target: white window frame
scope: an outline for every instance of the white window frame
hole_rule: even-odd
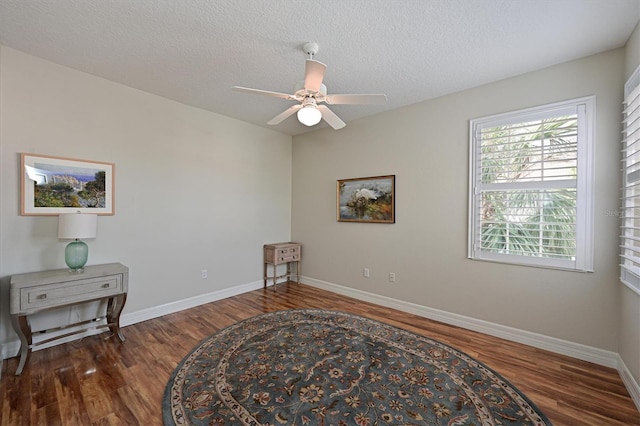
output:
[[[640,202],[635,202],[626,198],[626,194],[629,183],[633,186],[637,179],[628,183],[628,176],[632,173],[637,178],[638,171],[629,173],[626,167],[633,168],[633,165],[628,165],[626,161],[629,155],[627,148],[640,143],[640,128],[632,133],[628,132],[629,125],[636,126],[635,119],[633,123],[628,122],[633,112],[636,117],[638,112],[633,110],[638,107],[638,99],[640,99],[640,65],[630,77],[626,83],[624,88],[623,119],[622,161],[623,175],[623,190],[621,195],[622,199],[621,228],[621,246],[620,281],[640,296],[640,268],[634,265],[635,262],[627,260],[624,255],[625,247],[629,244],[634,247],[633,234],[634,223],[629,222],[640,222]]]
[[[469,199],[469,219],[468,258],[478,260],[583,272],[593,272],[594,258],[594,167],[595,135],[595,95],[579,98],[470,120]],[[479,206],[482,194],[482,188],[480,168],[481,167],[480,134],[481,129],[526,122],[543,118],[578,113],[577,164],[577,176],[575,187],[577,192],[576,221],[576,252],[575,259],[555,259],[531,256],[497,253],[481,249],[479,242],[482,226]],[[526,182],[521,186],[517,183],[510,182],[509,189],[530,188]],[[542,184],[539,189],[545,189]]]

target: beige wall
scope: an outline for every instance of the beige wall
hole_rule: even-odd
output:
[[[625,364],[634,377],[636,382],[640,383],[640,296],[625,286],[620,284],[620,308],[619,312],[620,330],[619,346],[618,351]],[[640,22],[631,37],[627,43],[625,50],[626,55],[625,82],[640,64]]]
[[[122,262],[130,267],[130,291],[124,314],[244,284],[262,282],[262,244],[289,239],[291,203],[291,137],[239,121],[190,107],[45,61],[2,46],[0,52],[0,201],[0,276],[2,280],[2,313],[0,317],[0,343],[16,339],[8,323],[7,300],[9,276],[14,273],[64,267],[64,241],[57,240],[57,217],[27,217],[19,215],[19,153],[23,152],[111,162],[115,163],[115,187],[116,215],[98,217],[98,238],[89,242],[89,263]],[[201,269],[208,269],[208,279],[201,279]]]
[[[294,137],[292,237],[304,244],[303,271],[307,277],[416,304],[598,348],[617,352],[619,295],[618,268],[618,222],[616,216],[607,213],[618,207],[620,121],[625,50],[619,49],[556,66],[353,122],[339,132],[328,129]],[[589,95],[596,95],[597,109],[595,212],[595,273],[580,273],[467,260],[468,194],[468,137],[469,119]],[[393,225],[338,223],[335,217],[335,187],[337,179],[381,175],[395,174],[397,223]],[[397,283],[389,284],[388,272],[396,272]],[[371,278],[362,277],[363,267],[371,268]]]
[[[628,78],[635,70],[640,64],[640,21],[639,21],[634,31],[627,42],[625,48],[625,78]]]
[[[181,104],[47,62],[0,46],[0,276],[3,311],[0,315],[0,343],[15,340],[6,311],[8,279],[12,273],[62,267],[64,243],[56,238],[56,217],[19,217],[19,151],[114,162],[116,166],[116,216],[98,218],[98,238],[90,242],[90,263],[119,261],[131,267],[131,290],[125,314],[261,279],[261,244],[291,237],[304,243],[304,276],[409,302],[620,353],[637,381],[640,377],[640,305],[636,296],[618,282],[618,220],[605,212],[618,209],[620,106],[624,79],[640,62],[638,28],[625,49],[615,50],[353,122],[341,131],[321,130],[294,138],[293,150],[288,136]],[[467,260],[468,123],[471,118],[593,94],[597,95],[596,193],[596,273],[586,274],[506,265]],[[393,225],[339,223],[335,221],[335,179],[386,174],[397,175],[397,223]],[[396,272],[397,283],[388,284],[387,272]],[[371,278],[362,278],[363,267],[371,268]],[[209,269],[209,279],[201,280],[200,269]]]

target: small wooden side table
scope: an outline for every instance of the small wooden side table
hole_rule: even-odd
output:
[[[263,248],[263,272],[264,288],[267,288],[267,279],[272,279],[274,291],[276,288],[277,280],[286,276],[289,281],[292,276],[296,276],[296,282],[300,284],[300,271],[301,249],[301,244],[294,242],[284,242],[282,243],[266,244]],[[277,266],[281,264],[287,264],[287,269],[285,274],[277,276]],[[272,265],[273,277],[268,277],[267,272],[268,264]],[[296,271],[294,275],[291,267],[292,263],[296,265]]]
[[[86,266],[83,272],[79,273],[63,269],[13,275],[10,282],[10,314],[13,327],[21,340],[20,359],[15,375],[20,375],[27,364],[33,347],[95,328],[107,327],[123,343],[125,339],[120,330],[120,316],[126,301],[128,286],[128,267],[118,263]],[[105,299],[107,300],[106,316],[63,326],[40,332],[44,333],[62,330],[72,327],[84,326],[84,328],[33,343],[31,325],[27,316],[42,311]]]

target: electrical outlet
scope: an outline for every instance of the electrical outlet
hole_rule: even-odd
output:
[[[204,268],[201,272],[201,278],[204,279],[208,278],[208,271],[205,269]]]
[[[367,278],[370,277],[370,272],[369,268],[364,268],[363,271],[363,276]]]
[[[394,272],[390,272],[389,275],[389,282],[396,282],[396,274]]]

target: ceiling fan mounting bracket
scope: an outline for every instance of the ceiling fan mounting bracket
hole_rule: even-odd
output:
[[[304,43],[303,50],[305,54],[310,56],[311,59],[313,59],[313,56],[317,54],[319,50],[319,47],[317,43],[313,42],[309,42],[305,44]]]

